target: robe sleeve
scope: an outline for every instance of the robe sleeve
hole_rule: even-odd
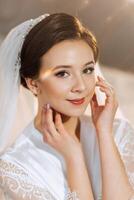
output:
[[[6,199],[4,197],[4,193],[7,197],[8,195],[8,199],[17,200],[58,200],[52,193],[51,191],[46,188],[38,186],[35,181],[32,180],[32,178],[26,170],[25,170],[20,166],[6,160],[0,159],[0,185],[1,191],[2,191],[0,199],[2,200]],[[64,200],[79,200],[75,191],[71,192],[69,188]]]
[[[134,128],[131,124],[127,119],[117,119],[115,122],[114,126],[115,130],[114,132],[115,134],[115,141],[117,145],[118,149],[119,150],[122,161],[123,161],[127,176],[131,186],[134,192]],[[130,200],[134,200],[134,196],[129,199]]]

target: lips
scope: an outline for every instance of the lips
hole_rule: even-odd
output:
[[[82,104],[84,102],[85,98],[80,98],[82,99],[79,99],[67,100],[74,104]]]

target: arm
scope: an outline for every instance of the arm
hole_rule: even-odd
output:
[[[118,199],[125,200],[131,200],[133,199],[134,191],[130,184],[129,179],[125,170],[125,166],[123,165],[123,161],[118,151],[114,141],[113,131],[113,127],[115,115],[118,107],[118,101],[113,86],[107,82],[107,81],[102,78],[98,76],[98,81],[96,82],[96,86],[99,86],[101,91],[105,93],[106,97],[106,99],[104,105],[98,105],[96,94],[95,93],[92,99],[91,104],[92,119],[95,126],[98,138],[100,151],[101,160],[102,180],[102,194],[103,200],[120,200]],[[127,131],[123,133],[121,131],[121,129],[119,129],[119,135],[118,139],[121,139],[121,151],[123,148],[125,152],[126,151],[129,145],[125,145]],[[134,164],[133,155],[133,151],[132,151],[134,143],[130,145],[131,153],[131,158],[128,159],[131,164],[131,166]],[[134,169],[132,166],[130,170],[133,170],[132,174],[134,174]],[[121,138],[122,134],[124,137],[125,138]]]
[[[76,191],[80,200],[94,200],[91,187],[91,183],[90,183],[86,167],[84,159],[84,156],[82,152],[80,156],[79,154],[79,157],[69,158],[71,159],[66,160],[67,168],[67,177],[69,186],[72,191]]]
[[[112,133],[101,131],[102,132],[98,132],[99,140],[100,153],[101,157],[102,177],[102,187],[103,189],[102,194],[103,200],[120,200],[118,199],[125,200],[131,200],[132,196],[134,195],[134,191],[131,186],[128,179],[125,169],[125,167],[123,163],[119,153],[116,146],[115,141],[114,143],[113,133]]]

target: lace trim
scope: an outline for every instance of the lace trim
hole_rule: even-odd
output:
[[[12,163],[8,162],[5,161],[0,159],[0,186],[9,193],[10,193],[11,196],[15,198],[22,198],[28,200],[56,200],[56,198],[45,188],[41,188],[36,185],[32,184],[30,180],[29,179],[28,173],[27,173],[21,169],[17,166]]]
[[[100,194],[97,200],[102,200],[102,194]]]
[[[14,164],[9,162],[3,161],[5,160],[0,159],[0,166],[1,172],[10,173],[12,173],[18,175],[23,175],[28,176],[28,173],[24,172],[25,171],[21,169]]]
[[[25,200],[56,200],[56,198],[52,195],[50,191],[49,191],[45,188],[41,188],[36,185],[32,184],[32,180],[30,180],[28,173],[27,173],[22,169],[17,166],[13,163],[5,161],[2,159],[0,159],[0,185],[3,190],[8,193],[9,193],[10,197],[17,198],[17,199],[22,198]],[[65,198],[65,200],[79,200],[76,192],[71,192],[70,187]]]
[[[65,199],[68,200],[80,200],[78,197],[78,193],[77,195],[76,191],[71,191],[73,192],[68,192]]]
[[[120,155],[124,164],[126,172],[127,173],[129,182],[133,189],[134,191],[134,129],[128,121],[126,121],[122,128],[123,130],[120,129],[120,123],[122,123],[118,121],[118,125],[117,132],[118,132],[116,136],[118,138],[119,135],[119,140],[117,141],[119,142],[115,141],[119,144],[117,144],[118,149],[119,148]],[[121,134],[121,136],[120,137],[119,134]]]

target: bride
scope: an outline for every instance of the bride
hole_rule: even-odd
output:
[[[134,129],[126,118],[116,118],[118,106],[118,102],[113,86],[103,78],[102,74],[97,72],[98,49],[96,40],[92,33],[75,17],[65,13],[55,13],[53,14],[45,14],[35,19],[25,21],[10,31],[0,47],[0,89],[1,93],[0,100],[0,185],[1,194],[0,199],[5,200],[30,200],[72,200],[130,200],[134,199]],[[17,108],[17,102],[20,92],[20,86],[33,93],[33,98],[36,98],[38,103],[37,112],[23,129],[18,131],[17,137],[15,137],[15,132],[12,133],[13,124]],[[20,111],[20,121],[23,125],[31,106],[30,101],[23,119],[22,113]],[[83,114],[89,104],[91,108],[91,116]],[[105,94],[105,101],[100,105],[101,98],[99,94]],[[21,108],[25,105],[22,101]]]

